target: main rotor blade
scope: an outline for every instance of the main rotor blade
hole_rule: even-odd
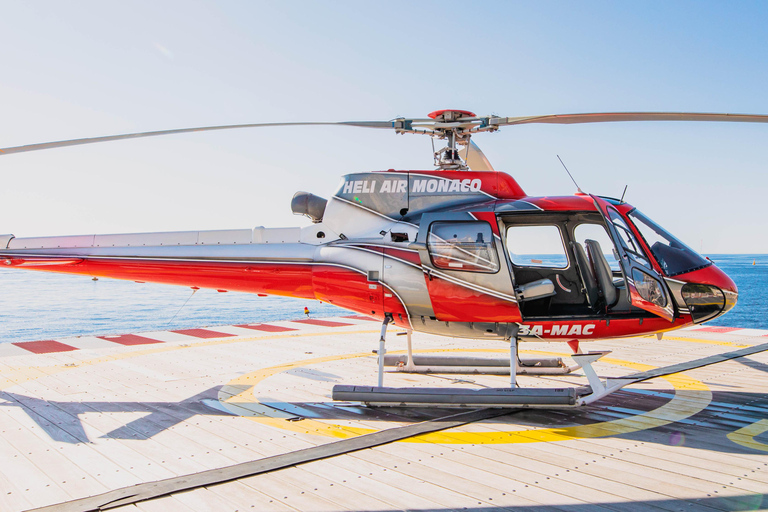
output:
[[[390,121],[349,121],[345,122],[303,122],[269,123],[227,125],[176,129],[135,133],[87,138],[51,142],[4,148],[0,148],[0,155],[49,149],[70,146],[137,138],[196,132],[248,128],[295,126],[349,126],[369,128],[392,128],[394,124]]]
[[[637,121],[696,121],[719,122],[745,122],[768,123],[768,115],[713,113],[660,112],[618,112],[614,113],[593,113],[567,114],[521,117],[491,118],[491,124],[500,126],[538,123],[555,124],[570,124]]]
[[[656,112],[619,112],[617,113],[595,113],[567,114],[502,118],[498,117],[463,119],[467,124],[471,121],[486,122],[491,126],[502,126],[539,123],[544,124],[570,124],[635,121],[668,121],[751,122],[768,123],[768,115],[712,113]],[[291,126],[346,126],[381,129],[395,128],[396,121],[355,121],[333,122],[296,122],[241,124],[174,129],[58,141],[4,148],[0,148],[0,155],[50,149],[62,147],[147,137],[218,130]],[[430,119],[408,119],[409,124],[433,129],[438,123]]]

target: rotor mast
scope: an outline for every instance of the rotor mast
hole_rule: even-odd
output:
[[[439,110],[428,114],[429,119],[412,119],[398,118],[393,121],[393,126],[398,134],[410,133],[430,135],[433,139],[445,140],[447,145],[434,153],[434,162],[436,167],[441,170],[469,170],[466,161],[461,157],[460,146],[468,147],[472,133],[488,131],[496,131],[498,126],[490,123],[491,117],[477,117],[473,112],[462,110]]]

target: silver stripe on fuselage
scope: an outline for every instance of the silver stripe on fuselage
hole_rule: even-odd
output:
[[[464,281],[434,269],[428,269],[424,268],[423,270],[426,275],[432,274],[458,285],[505,300],[510,302],[517,303],[517,299],[516,298],[495,290],[493,290],[477,285]]]
[[[395,256],[377,252],[366,248],[353,245],[344,245],[335,247],[342,247],[362,251],[385,257],[386,258],[392,259],[413,267],[421,271],[422,266],[406,260],[404,260]]]
[[[518,303],[516,299],[506,294],[477,285],[468,282],[446,274],[434,269],[427,269],[421,265],[417,265],[411,262],[393,256],[380,253],[362,247],[350,246],[344,246],[386,257],[400,262],[415,268],[419,269],[428,274],[431,273],[451,282],[455,284],[499,298],[516,303]]]
[[[362,205],[342,198],[337,196],[333,196],[333,198],[347,204],[352,205],[379,216],[384,218],[392,222],[397,223],[407,224],[414,227],[418,229],[419,227],[418,225],[405,221],[392,218],[388,216],[369,208]]]

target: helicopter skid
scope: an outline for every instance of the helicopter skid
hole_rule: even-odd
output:
[[[332,395],[334,400],[353,402],[361,402],[371,406],[382,406],[399,407],[404,406],[433,407],[534,407],[538,406],[555,407],[569,407],[578,405],[581,398],[589,395],[592,391],[590,387],[551,388],[547,389],[537,388],[488,388],[472,390],[460,390],[448,388],[399,388],[344,385],[335,385]]]
[[[468,407],[476,406],[489,407],[572,407],[589,405],[628,385],[711,365],[734,359],[768,351],[768,342],[730,352],[621,377],[602,380],[592,368],[592,363],[609,353],[609,351],[600,351],[571,355],[573,359],[581,365],[589,382],[589,386],[562,388],[522,388],[514,386],[507,388],[462,389],[438,388],[397,388],[339,385],[333,386],[332,399],[340,401],[357,401],[371,406]]]
[[[611,351],[600,351],[572,356],[579,366],[584,368],[590,384],[589,386],[551,388],[522,388],[515,385],[514,380],[509,388],[458,389],[454,388],[390,388],[381,385],[382,378],[377,387],[346,385],[337,385],[332,388],[332,399],[340,401],[358,401],[370,406],[469,407],[571,407],[585,405],[605,396],[634,381],[616,381],[607,387],[598,377],[590,365]],[[421,361],[442,362],[449,361],[463,363],[497,364],[504,361],[484,358],[449,358],[437,356],[428,356]],[[557,359],[550,358],[538,362],[551,365],[547,367],[541,366],[540,370],[564,371],[568,369],[555,366]],[[497,366],[483,366],[473,368],[480,373],[489,373],[493,370],[503,370]],[[510,374],[510,366],[513,366],[520,372],[516,365],[512,364],[505,369],[506,374]],[[419,366],[405,367],[408,372]],[[590,400],[597,390],[599,396]],[[447,369],[455,370],[459,367],[454,366]],[[414,363],[418,360],[414,355]]]

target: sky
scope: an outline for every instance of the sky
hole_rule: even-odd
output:
[[[398,116],[421,117],[436,109],[455,108],[505,116],[617,111],[676,111],[768,114],[768,2],[610,2],[292,1],[41,1],[5,2],[0,24],[0,147],[120,133],[223,124],[293,121],[387,120]],[[432,169],[431,142],[425,137],[346,127],[299,127],[188,134],[0,156],[0,232],[23,236],[296,226],[309,222],[290,213],[290,198],[299,189],[329,198],[344,173],[390,169]],[[526,125],[473,137],[497,169],[513,175],[529,195],[570,195],[576,190],[557,159],[559,154],[584,191],[618,197],[627,185],[626,199],[696,250],[706,253],[768,253],[768,238],[764,229],[768,124],[647,122],[591,125]]]

